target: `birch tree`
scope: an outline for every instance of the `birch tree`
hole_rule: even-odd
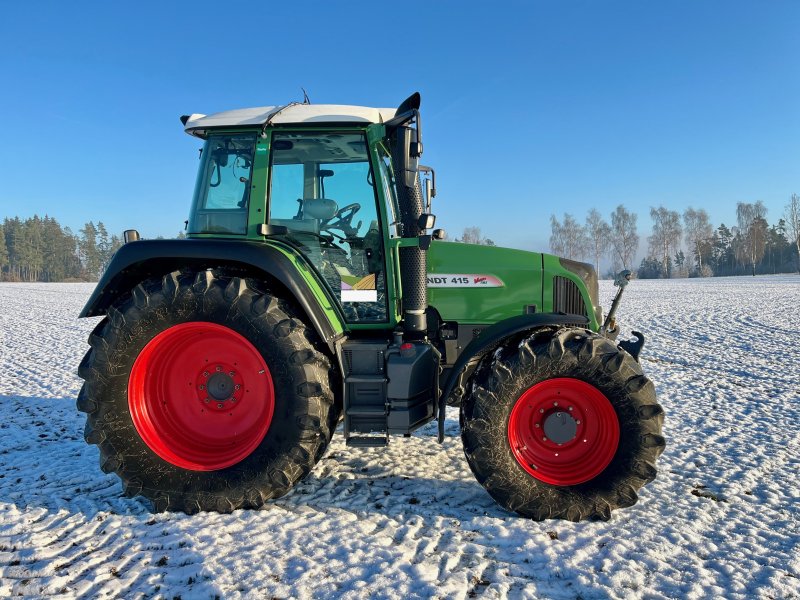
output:
[[[747,262],[752,267],[752,275],[755,276],[756,266],[762,259],[766,248],[767,224],[765,219],[767,211],[762,202],[748,203],[741,202],[737,203],[737,219],[745,250],[739,254],[745,257]]]
[[[671,277],[672,255],[677,253],[682,235],[681,221],[679,213],[667,209],[662,206],[651,208],[650,215],[653,222],[652,234],[649,238],[651,256],[659,257],[662,262],[663,272],[667,278]]]
[[[698,269],[698,273],[703,277],[703,255],[709,253],[711,249],[711,240],[713,237],[713,228],[710,222],[707,212],[703,209],[696,210],[690,207],[683,212],[683,218],[685,233],[685,239],[695,257]]]
[[[632,270],[635,257],[638,250],[639,242],[639,236],[637,230],[637,215],[625,209],[624,205],[619,205],[611,215],[611,245],[613,249],[614,261],[616,265],[626,269]]]
[[[798,273],[800,273],[800,197],[796,194],[792,194],[791,198],[785,209],[785,218],[787,230],[789,237],[789,241],[795,245],[798,256]]]
[[[550,248],[553,253],[561,257],[573,260],[579,260],[583,258],[586,252],[588,245],[588,239],[583,227],[569,214],[565,214],[562,222],[559,221],[555,215],[551,215],[551,227]]]
[[[599,275],[600,269],[599,264],[602,257],[606,255],[611,243],[611,228],[596,209],[592,208],[589,212],[586,219],[585,231],[588,238],[589,250],[592,258],[594,259],[595,270]]]

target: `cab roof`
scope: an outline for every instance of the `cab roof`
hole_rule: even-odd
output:
[[[349,124],[382,123],[395,116],[396,110],[387,108],[375,108],[345,105],[291,103],[287,105],[269,106],[231,110],[208,115],[192,114],[184,122],[185,132],[196,137],[205,138],[209,130],[221,128],[235,128],[274,125],[299,124]]]

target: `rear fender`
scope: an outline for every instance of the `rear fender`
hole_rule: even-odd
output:
[[[520,315],[499,321],[486,329],[465,347],[451,369],[439,400],[439,422],[438,441],[442,443],[444,436],[444,424],[446,404],[447,399],[454,389],[461,375],[470,362],[481,357],[494,350],[504,341],[513,336],[526,333],[542,327],[551,326],[588,326],[589,322],[587,317],[583,315],[557,313],[535,313]]]
[[[317,333],[333,352],[335,340],[343,335],[343,320],[335,304],[320,285],[313,287],[301,271],[300,256],[292,260],[290,253],[265,243],[231,240],[192,239],[188,240],[144,240],[126,244],[117,251],[79,317],[103,316],[113,304],[128,294],[139,283],[149,278],[160,277],[175,270],[189,268],[197,270],[229,267],[242,270],[251,277],[274,281],[283,286],[303,310]]]

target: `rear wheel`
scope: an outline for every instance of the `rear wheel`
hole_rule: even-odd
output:
[[[666,444],[661,434],[663,411],[656,401],[654,385],[644,376],[635,359],[612,342],[585,329],[541,330],[519,344],[512,344],[484,360],[471,378],[461,409],[462,435],[466,457],[478,480],[500,505],[534,519],[563,518],[575,521],[588,518],[608,519],[614,509],[635,504],[638,490],[656,476],[655,462]]]
[[[152,500],[157,510],[173,509],[188,512],[207,510],[226,512],[238,508],[258,508],[268,499],[283,495],[312,468],[327,447],[339,416],[332,385],[332,366],[327,356],[317,348],[314,331],[306,326],[299,310],[287,301],[259,288],[260,283],[210,271],[195,273],[172,272],[160,281],[148,281],[136,287],[128,299],[111,309],[89,338],[90,348],[78,372],[86,380],[78,399],[78,408],[87,413],[86,440],[99,446],[101,469],[119,475],[129,496],[140,494]]]

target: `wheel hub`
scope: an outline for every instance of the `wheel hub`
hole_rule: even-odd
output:
[[[234,387],[233,377],[225,373],[219,372],[210,376],[206,385],[209,395],[216,400],[227,400],[232,394]]]
[[[573,440],[576,436],[578,426],[576,420],[567,412],[563,410],[551,412],[544,421],[542,428],[546,437],[553,442],[557,444],[564,444]]]
[[[239,367],[232,364],[212,360],[214,354],[209,352],[210,358],[205,358],[200,371],[190,384],[195,386],[198,400],[204,404],[205,408],[213,410],[231,411],[241,405],[240,402],[244,399],[247,388],[245,379]]]

